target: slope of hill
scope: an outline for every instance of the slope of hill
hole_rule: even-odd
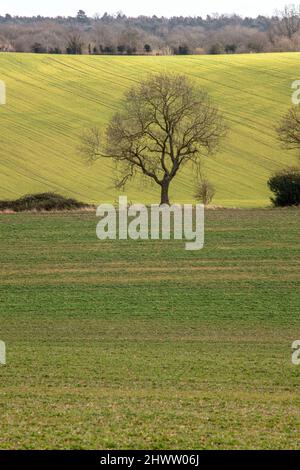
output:
[[[0,58],[0,80],[5,81],[7,89],[7,104],[0,107],[1,142],[0,149],[0,199],[12,199],[27,193],[54,191],[92,203],[116,200],[117,194],[113,188],[113,165],[106,161],[99,161],[93,167],[85,165],[78,153],[78,138],[83,128],[98,125],[103,126],[120,105],[122,95],[126,88],[149,72],[168,70],[185,73],[197,80],[198,84],[206,88],[225,114],[231,128],[230,134],[217,155],[206,162],[207,171],[217,190],[215,203],[227,206],[263,206],[269,204],[269,194],[265,183],[271,172],[289,164],[294,164],[296,156],[281,149],[276,140],[274,126],[281,116],[291,105],[291,82],[300,78],[300,53],[220,56],[152,57],[72,56],[59,56],[1,53]],[[172,189],[173,200],[184,202],[193,201],[194,181],[192,171],[187,168],[178,178]],[[138,181],[126,191],[129,199],[144,202],[158,202],[158,188],[154,188]]]

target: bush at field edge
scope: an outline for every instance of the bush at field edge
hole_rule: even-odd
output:
[[[85,208],[90,207],[89,205],[78,201],[72,198],[66,198],[58,194],[52,192],[48,192],[49,193],[30,194],[13,201],[0,201],[0,211],[10,210],[15,212],[30,211],[55,211],[70,210],[81,209]]]

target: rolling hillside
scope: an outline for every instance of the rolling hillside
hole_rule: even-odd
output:
[[[113,188],[113,167],[106,160],[91,167],[84,164],[77,151],[78,137],[84,127],[103,125],[118,108],[123,93],[127,87],[149,72],[169,70],[188,74],[209,91],[226,116],[231,128],[230,134],[218,155],[207,161],[207,170],[217,189],[215,203],[227,206],[264,206],[269,204],[269,194],[265,183],[271,172],[295,161],[297,155],[282,151],[275,138],[274,125],[291,104],[291,82],[300,78],[300,53],[222,56],[154,57],[56,56],[1,53],[0,58],[0,79],[7,83],[7,105],[0,107],[1,142],[0,149],[0,199],[10,199],[31,192],[51,190],[89,202],[115,201],[117,194]],[[172,191],[173,201],[186,202],[193,200],[194,184],[192,172],[186,169],[177,180]],[[158,190],[154,187],[146,187],[137,181],[134,187],[127,189],[129,199],[143,202],[158,202]]]

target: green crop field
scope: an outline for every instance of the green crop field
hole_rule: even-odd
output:
[[[29,193],[51,190],[89,202],[99,202],[115,200],[117,195],[113,188],[113,168],[109,162],[100,162],[94,167],[86,166],[77,152],[78,138],[83,128],[97,125],[104,126],[120,105],[123,92],[147,73],[165,70],[184,73],[195,79],[199,85],[206,88],[224,113],[231,127],[230,134],[217,155],[207,163],[207,171],[217,190],[215,204],[227,206],[265,206],[269,204],[269,195],[266,182],[272,172],[295,162],[296,155],[282,150],[276,141],[274,127],[281,116],[291,106],[291,82],[299,78],[300,53],[293,53],[249,55],[168,57],[78,57],[1,53],[0,58],[0,79],[7,83],[7,105],[0,108],[1,143],[0,150],[0,199],[9,199]],[[174,184],[172,191],[173,200],[180,202],[192,201],[194,192],[194,181],[191,169],[186,169]],[[144,202],[157,202],[158,196],[156,188],[142,186],[138,181],[126,191],[129,199]]]
[[[0,338],[7,346],[7,366],[0,366],[0,449],[298,449],[300,445],[300,368],[291,363],[292,343],[300,338],[299,301],[299,208],[271,209],[266,181],[271,173],[296,162],[297,153],[284,151],[277,142],[274,128],[282,115],[291,105],[291,83],[299,77],[300,53],[213,56],[151,57],[74,56],[0,53],[0,79],[6,83],[7,104],[0,107],[1,142],[0,149],[0,200],[11,199],[30,193],[53,191],[90,203],[114,202],[118,195],[113,186],[114,168],[106,159],[88,167],[77,152],[82,129],[97,125],[104,126],[121,105],[123,92],[147,73],[165,70],[186,73],[206,89],[218,104],[230,125],[230,132],[217,155],[207,160],[205,168],[217,191],[215,205],[228,207],[206,210],[206,237],[204,250],[187,252],[182,241],[98,241],[95,232],[97,221],[94,211],[39,213],[0,213]],[[187,167],[174,183],[171,192],[172,202],[193,202],[195,181],[192,169]],[[139,179],[126,190],[129,201],[158,202],[158,190]]]
[[[181,241],[97,241],[95,234],[96,219],[94,213],[0,214],[0,338],[7,344],[7,365],[0,368],[0,413],[1,419],[0,448],[135,449],[224,449],[251,448],[300,449],[300,399],[299,390],[300,368],[291,363],[291,343],[300,337],[299,302],[299,210],[295,209],[247,209],[206,211],[206,243],[203,251],[186,252]]]

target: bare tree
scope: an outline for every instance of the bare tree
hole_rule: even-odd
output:
[[[196,190],[194,196],[197,201],[199,201],[205,205],[209,205],[212,201],[216,193],[214,185],[210,182],[204,171],[203,166],[204,161],[202,161],[198,164],[197,173],[198,173],[197,178]]]
[[[278,137],[282,144],[288,149],[300,149],[300,106],[296,106],[291,108],[288,112],[283,118],[279,126],[276,130],[277,130]]]
[[[279,12],[279,19],[278,28],[280,33],[286,36],[290,39],[292,38],[294,34],[300,31],[300,5],[297,6],[292,4],[285,6],[284,10]]]
[[[215,195],[215,188],[212,184],[208,179],[204,177],[198,184],[196,190],[195,195],[195,199],[200,201],[201,202],[205,205],[209,205],[212,201]]]
[[[93,161],[99,158],[112,158],[116,163],[121,175],[117,182],[117,187],[123,187],[134,177],[138,174],[142,174],[161,187],[161,204],[169,204],[169,192],[170,184],[181,169],[188,163],[198,164],[203,155],[209,155],[215,152],[221,139],[226,133],[227,127],[222,116],[218,110],[212,103],[206,92],[196,86],[184,75],[162,73],[156,75],[152,75],[129,90],[126,94],[122,111],[114,115],[107,128],[103,143],[99,129],[92,129],[84,133],[82,140],[81,151],[88,160]]]
[[[66,50],[68,54],[82,54],[83,41],[81,35],[79,31],[77,31],[73,30],[69,32],[67,39],[67,43]]]

